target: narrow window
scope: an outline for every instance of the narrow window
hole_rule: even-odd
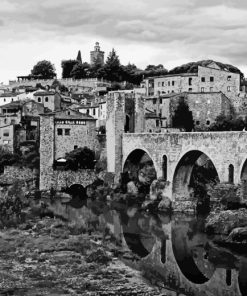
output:
[[[70,115],[70,111],[68,111],[67,114]]]
[[[168,81],[168,86],[170,86],[170,81]]]
[[[175,84],[175,81],[172,81],[172,86],[176,85]]]
[[[60,128],[58,128],[57,131],[57,135],[63,135],[63,130]]]
[[[231,286],[231,283],[232,279],[231,281],[232,275],[231,269],[227,269],[226,272],[226,282],[227,286]]]
[[[160,98],[160,104],[162,104],[162,98]]]
[[[156,99],[153,99],[153,104],[156,104]]]
[[[162,82],[162,86],[164,86],[164,82]]]
[[[233,184],[234,182],[234,166],[231,164],[230,164],[228,169],[229,173],[229,177],[228,180],[229,178],[229,183]]]
[[[93,115],[95,115],[95,109],[93,109]]]
[[[65,129],[65,135],[68,136],[70,135],[70,129]]]
[[[163,178],[166,182],[167,178],[167,156],[165,155],[163,156],[162,167]]]
[[[159,120],[156,120],[156,127],[159,127]]]
[[[78,148],[78,145],[74,145],[74,150]]]
[[[45,100],[45,102],[48,102],[48,97],[46,97]]]
[[[41,98],[39,96],[38,98],[38,102],[41,102]]]
[[[214,82],[214,77],[210,77],[210,82]]]
[[[192,78],[190,76],[189,81],[189,85],[192,85]]]
[[[200,125],[200,121],[196,121],[196,125]]]
[[[210,125],[210,121],[208,119],[206,122],[207,125]]]
[[[201,77],[201,82],[205,82],[205,77]]]

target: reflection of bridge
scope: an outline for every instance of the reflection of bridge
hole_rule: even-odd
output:
[[[196,132],[194,133],[181,133],[149,134],[145,133],[139,134],[132,133],[123,134],[122,141],[122,159],[121,163],[122,167],[117,168],[122,171],[127,158],[136,150],[146,152],[152,160],[157,173],[157,177],[167,176],[167,179],[170,183],[167,193],[171,198],[172,194],[179,195],[180,191],[185,191],[189,184],[192,170],[196,161],[202,154],[206,154],[212,162],[218,174],[220,182],[228,183],[240,184],[242,180],[247,178],[247,132]]]

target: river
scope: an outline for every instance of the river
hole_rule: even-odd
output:
[[[70,203],[64,203],[55,200],[50,207],[57,214],[71,221],[88,229],[102,233],[103,240],[107,239],[118,248],[118,256],[127,265],[142,272],[143,276],[156,286],[163,287],[169,287],[176,296],[181,295],[243,296],[247,296],[247,254],[240,254],[218,246],[213,241],[216,236],[208,236],[203,231],[206,217],[196,217],[192,215],[178,214],[169,215],[161,214],[154,215],[140,210],[138,206],[134,205],[130,207],[119,203],[111,202],[107,204],[98,201],[73,199]]]

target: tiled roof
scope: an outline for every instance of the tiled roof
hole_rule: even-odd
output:
[[[47,91],[39,91],[35,93],[34,92],[34,96],[44,96],[51,95],[55,95],[55,92]]]

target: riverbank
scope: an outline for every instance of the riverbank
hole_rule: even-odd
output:
[[[44,219],[37,218],[31,219],[24,222],[15,227],[2,229],[0,232],[0,295],[111,295],[174,295],[168,290],[162,290],[151,286],[141,275],[141,273],[125,265],[117,256],[117,247],[105,238],[98,232],[85,231],[85,229],[77,227],[69,221],[45,217]]]

